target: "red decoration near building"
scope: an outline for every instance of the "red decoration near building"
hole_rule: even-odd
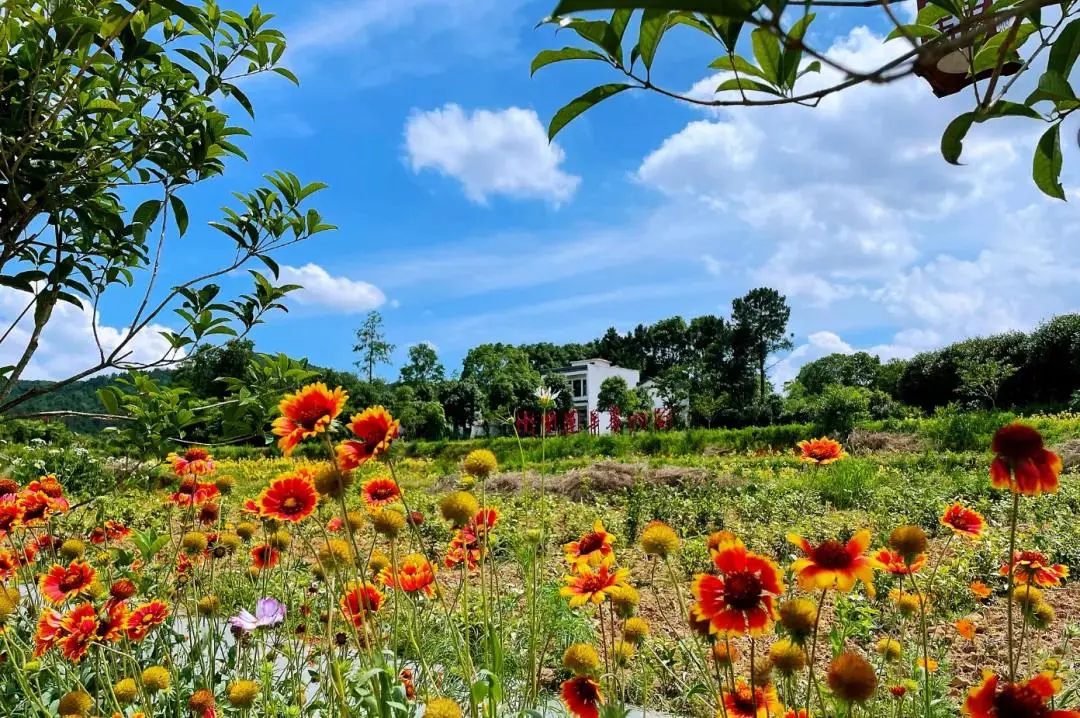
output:
[[[661,431],[670,429],[672,425],[672,414],[670,408],[658,408],[654,410],[654,430]]]
[[[599,412],[596,410],[591,410],[589,417],[589,430],[591,434],[598,435],[600,432],[600,423]]]
[[[646,430],[649,428],[649,413],[642,411],[631,413],[628,422],[629,429],[631,433],[636,433],[637,431]]]
[[[558,434],[557,414],[554,412],[547,412],[543,414],[544,420],[544,434],[550,436]]]
[[[564,433],[569,434],[577,433],[578,429],[577,424],[577,414],[576,410],[569,410],[564,412],[562,420],[563,429]]]
[[[622,423],[619,408],[614,406],[609,410],[609,428],[612,433],[621,433],[622,427]]]
[[[534,412],[523,411],[519,411],[515,418],[515,424],[517,431],[520,436],[531,436],[535,435],[536,419]]]

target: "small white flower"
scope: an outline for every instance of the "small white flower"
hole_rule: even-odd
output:
[[[542,405],[552,405],[561,393],[559,390],[552,390],[545,386],[540,386],[533,392]]]

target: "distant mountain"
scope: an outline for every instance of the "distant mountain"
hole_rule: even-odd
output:
[[[13,409],[11,413],[15,415],[43,411],[64,410],[97,413],[104,413],[104,409],[97,396],[97,390],[113,383],[121,375],[111,374],[86,379],[41,396],[33,398]],[[73,431],[85,433],[94,433],[100,431],[106,425],[103,421],[82,417],[70,417],[61,420]],[[48,386],[54,382],[38,380],[19,380],[12,392],[13,398],[39,387]],[[156,381],[165,384],[170,383],[173,372],[166,370],[154,370],[148,374]]]

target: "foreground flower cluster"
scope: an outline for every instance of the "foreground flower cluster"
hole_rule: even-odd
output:
[[[521,487],[530,511],[519,526],[505,521],[487,496],[487,479],[499,469],[494,455],[481,449],[464,457],[458,486],[438,497],[436,518],[413,509],[391,456],[400,425],[383,407],[372,407],[341,421],[348,397],[344,391],[314,384],[284,398],[272,429],[286,455],[308,440],[324,453],[323,461],[295,463],[248,499],[235,497],[236,483],[199,447],[168,457],[175,483],[155,524],[135,531],[108,510],[73,508],[56,477],[45,476],[24,486],[0,478],[0,714],[8,716],[354,716],[478,717],[546,710],[554,693],[573,716],[622,718],[632,705],[648,705],[650,689],[666,683],[684,694],[690,711],[730,718],[792,718],[860,712],[932,717],[950,697],[935,675],[945,657],[932,634],[939,569],[956,542],[986,542],[990,521],[963,503],[942,506],[939,520],[948,537],[932,544],[922,526],[900,525],[878,540],[865,528],[840,537],[788,535],[789,552],[778,561],[727,530],[707,537],[708,567],[688,580],[681,563],[684,541],[672,526],[653,520],[626,546],[598,520],[573,541],[555,542],[543,475]],[[1049,593],[1069,577],[1067,568],[1017,540],[1024,498],[1057,491],[1061,463],[1032,428],[1014,423],[994,436],[990,482],[1013,496],[1009,516],[991,517],[1007,527],[1009,540],[996,573],[970,586],[985,611],[951,625],[956,641],[979,642],[998,594],[1005,604],[1006,644],[977,685],[965,686],[958,709],[972,718],[1080,718],[1060,702],[1066,693],[1058,666],[1036,667],[1033,644],[1055,620]],[[878,595],[882,608],[871,642],[851,640],[840,606],[854,595]],[[824,437],[798,446],[815,473],[846,457],[840,444]],[[568,641],[554,626],[565,618],[567,611],[591,639]],[[559,606],[548,601],[557,564]]]

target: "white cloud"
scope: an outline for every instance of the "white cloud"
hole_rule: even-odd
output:
[[[468,113],[456,104],[448,104],[428,112],[414,111],[405,125],[405,146],[410,166],[415,173],[430,168],[461,182],[468,199],[484,204],[491,195],[500,194],[516,198],[541,198],[557,205],[571,198],[581,179],[560,169],[566,155],[557,144],[548,142],[546,132],[535,111],[514,107],[498,111],[478,110]]]
[[[708,274],[715,276],[720,276],[723,269],[724,263],[714,257],[710,254],[707,253],[702,255],[701,260]]]
[[[797,346],[784,358],[775,364],[770,372],[770,378],[778,389],[797,375],[799,369],[805,364],[830,354],[836,353],[849,354],[855,351],[850,344],[844,341],[835,333],[828,331],[818,331],[808,335],[805,342]]]
[[[364,281],[354,280],[341,276],[333,276],[320,266],[310,262],[300,267],[280,266],[280,279],[281,283],[300,284],[304,288],[287,295],[301,305],[327,309],[337,312],[349,314],[369,311],[382,305],[387,300],[384,294],[377,286]]]
[[[96,366],[100,356],[91,321],[91,312],[60,301],[54,308],[49,322],[41,334],[38,347],[21,378],[28,379],[60,380]],[[133,363],[147,363],[157,361],[164,357],[179,358],[184,353],[170,354],[170,343],[159,333],[168,328],[159,324],[150,324],[125,345],[125,361]],[[29,342],[33,327],[31,311],[13,328],[0,345],[0,365],[15,365]],[[22,311],[31,297],[27,293],[7,288],[0,288],[0,324],[5,332]],[[127,328],[104,325],[98,322],[97,337],[106,356],[124,340],[128,333]]]
[[[1030,180],[1030,156],[1041,126],[1029,120],[1006,119],[976,126],[964,142],[963,167],[950,166],[940,157],[940,134],[953,117],[972,108],[970,92],[939,100],[919,77],[888,84],[857,86],[825,98],[818,107],[720,108],[692,121],[642,159],[636,177],[668,198],[687,197],[716,224],[741,233],[743,243],[754,247],[753,257],[741,266],[751,281],[776,287],[790,297],[796,332],[825,324],[837,340],[849,331],[892,336],[892,340],[867,348],[885,359],[904,356],[967,336],[1028,328],[1053,314],[1080,309],[1080,286],[1074,281],[1080,266],[1073,249],[1080,240],[1080,223],[1067,206],[1041,195]],[[834,40],[828,55],[851,68],[870,69],[908,49],[905,40],[887,42],[861,26]],[[778,367],[777,378],[786,379],[818,352],[829,353],[821,335],[807,341]],[[819,76],[809,75],[804,90],[810,91],[836,82],[838,74],[827,67]],[[723,75],[704,78],[691,91],[696,97],[711,97]],[[727,248],[715,245],[704,251],[722,257]]]

